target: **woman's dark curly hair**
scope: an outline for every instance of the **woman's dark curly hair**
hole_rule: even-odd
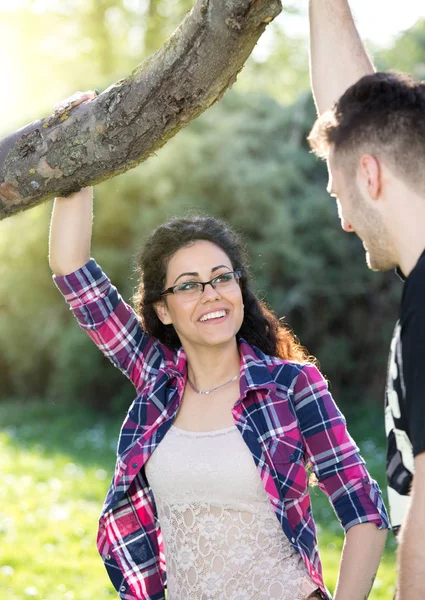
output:
[[[214,217],[197,215],[185,217],[175,217],[158,227],[151,233],[136,260],[136,267],[140,277],[138,290],[133,298],[135,309],[142,321],[143,327],[147,334],[153,336],[164,344],[177,349],[182,345],[173,326],[162,324],[154,309],[154,303],[160,299],[160,293],[164,289],[168,264],[171,257],[180,249],[203,239],[213,243],[224,251],[231,261],[233,269],[241,272],[240,283],[244,307],[244,319],[238,335],[246,340],[250,345],[255,346],[268,355],[299,362],[315,361],[300,344],[290,329],[280,321],[267,307],[264,302],[258,299],[250,287],[246,251],[236,233],[222,221]]]

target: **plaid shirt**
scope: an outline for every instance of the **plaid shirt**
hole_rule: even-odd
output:
[[[135,313],[122,299],[95,261],[91,259],[85,266],[67,276],[54,276],[54,281],[68,303],[79,323],[99,348],[134,384],[137,395],[129,409],[120,433],[115,473],[100,516],[97,546],[112,582],[122,600],[165,600],[166,572],[163,539],[154,499],[145,475],[144,464],[166,434],[177,414],[186,384],[187,365],[184,350],[175,351],[145,334]],[[306,463],[310,463],[320,487],[328,496],[345,531],[360,523],[373,522],[380,528],[388,528],[389,522],[378,485],[369,475],[357,447],[347,431],[345,420],[335,404],[319,371],[312,364],[301,364],[265,355],[239,338],[241,364],[240,397],[232,409],[234,421],[250,451],[277,518],[294,549],[301,555],[311,577],[321,590],[324,598],[332,598],[324,585],[309,494]]]

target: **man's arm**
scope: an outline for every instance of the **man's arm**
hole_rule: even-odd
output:
[[[425,451],[415,457],[415,471],[411,496],[412,500],[407,517],[401,529],[398,554],[399,572],[398,591],[397,600],[410,600],[418,598],[425,598],[425,579],[424,575],[425,555],[425,472]]]
[[[373,64],[367,54],[356,28],[347,0],[310,0],[309,8],[310,22],[310,72],[312,89],[318,113],[331,109],[334,104],[346,90],[363,76],[374,72]]]

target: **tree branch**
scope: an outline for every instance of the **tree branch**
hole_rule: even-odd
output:
[[[54,114],[30,124],[0,141],[0,220],[57,196],[65,196],[87,185],[93,185],[124,172],[144,161],[189,122],[218,100],[233,83],[267,24],[279,14],[281,9],[280,0],[199,0],[163,47],[137,67],[129,77],[116,83],[96,98],[61,114]]]

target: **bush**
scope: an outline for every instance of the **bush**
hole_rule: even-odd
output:
[[[249,249],[257,291],[294,329],[301,340],[318,358],[325,373],[331,380],[335,397],[343,402],[381,401],[388,344],[395,318],[400,286],[393,275],[372,273],[366,268],[362,248],[356,236],[348,236],[340,229],[334,204],[325,191],[327,176],[325,166],[310,153],[305,140],[315,116],[310,95],[301,96],[296,104],[285,108],[265,95],[228,93],[223,100],[171,140],[158,154],[136,169],[96,188],[93,254],[128,301],[137,285],[132,268],[132,257],[152,228],[173,215],[180,215],[194,208],[223,218],[243,234]],[[129,403],[133,393],[126,381],[77,329],[52,282],[47,263],[47,242],[49,206],[43,206],[3,222],[0,245],[4,259],[0,272],[0,371],[2,396],[30,394],[107,407]]]

